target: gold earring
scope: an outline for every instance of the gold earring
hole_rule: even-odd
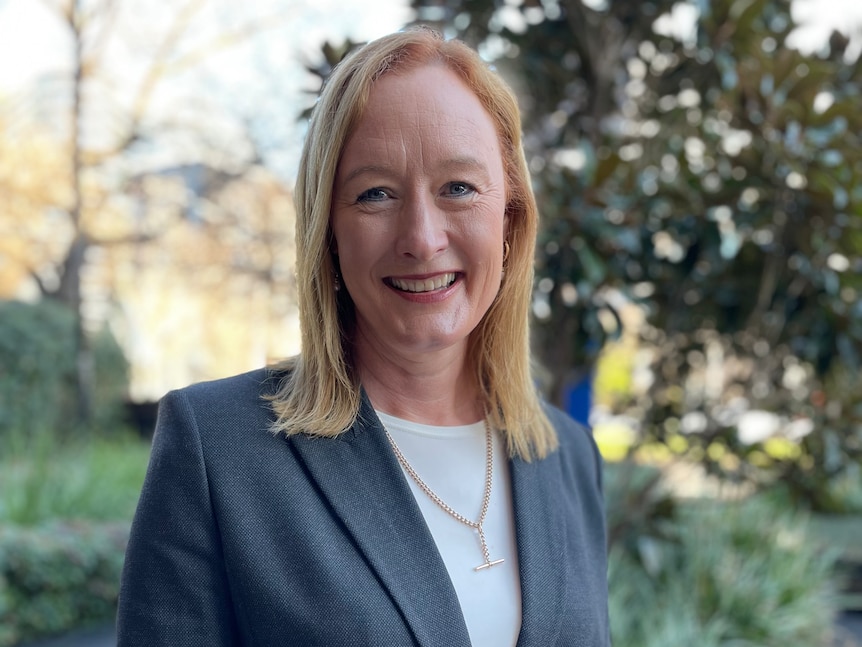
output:
[[[510,250],[510,245],[508,241],[509,240],[504,240],[503,247],[503,260],[504,264],[505,262],[508,258]]]

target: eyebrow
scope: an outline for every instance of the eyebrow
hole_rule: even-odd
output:
[[[486,170],[486,165],[477,158],[466,156],[462,157],[458,157],[446,160],[439,165],[441,169],[448,170],[458,170],[462,169],[477,170]]]
[[[466,156],[461,156],[445,160],[438,165],[438,169],[447,171],[468,170],[486,171],[486,166],[477,158]],[[371,164],[358,167],[346,175],[343,181],[345,183],[349,182],[359,176],[366,174],[387,174],[391,173],[391,169],[385,166]]]
[[[345,183],[349,182],[359,176],[365,174],[385,174],[389,172],[389,168],[378,165],[363,165],[353,170],[344,178],[343,182]]]

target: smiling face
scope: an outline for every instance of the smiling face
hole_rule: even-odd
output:
[[[452,72],[442,65],[429,64],[403,73],[392,72],[375,81],[365,112],[344,147],[335,178],[331,223],[342,279],[356,309],[356,344],[361,357],[366,350],[382,356],[410,356],[445,349],[466,351],[468,337],[484,316],[500,288],[505,227],[506,183],[501,149],[494,123],[474,93]]]

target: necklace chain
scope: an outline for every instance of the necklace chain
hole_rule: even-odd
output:
[[[437,505],[448,514],[461,523],[477,531],[484,560],[483,564],[474,568],[476,572],[504,562],[503,558],[491,561],[483,526],[490,502],[493,478],[493,440],[489,424],[486,418],[485,423],[486,451],[486,465],[482,505],[478,520],[474,521],[459,513],[446,503],[425,483],[405,457],[385,426],[382,427],[398,461],[407,473],[427,496]]]

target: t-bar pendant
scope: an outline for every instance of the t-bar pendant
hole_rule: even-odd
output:
[[[475,567],[474,571],[479,571],[485,569],[487,569],[493,566],[503,563],[506,560],[501,558],[497,560],[485,563],[479,566]]]

